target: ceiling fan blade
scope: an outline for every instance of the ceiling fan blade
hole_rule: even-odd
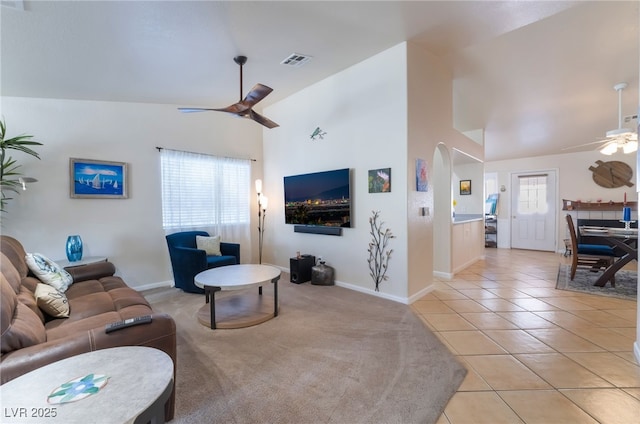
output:
[[[265,85],[258,83],[252,89],[246,96],[241,103],[250,107],[254,106],[256,104],[264,98],[273,91],[273,89]]]
[[[587,146],[598,144],[605,143],[612,141],[613,140],[605,139],[603,140],[602,140],[591,142],[573,146],[569,146],[561,149],[562,150],[568,150],[580,148]]]
[[[184,113],[211,111],[217,111],[229,113],[241,117],[249,118],[268,128],[274,128],[280,125],[263,116],[253,111],[252,107],[271,93],[273,89],[265,85],[258,83],[252,89],[245,97],[238,102],[224,108],[195,108],[179,107],[178,110]],[[240,67],[240,96],[242,96],[242,68],[248,59],[244,56],[238,56],[233,59]]]
[[[180,107],[177,109],[181,112],[186,113],[190,113],[199,112],[210,111],[214,109],[196,108],[192,108]]]
[[[177,109],[184,113],[202,112],[209,111],[217,111],[230,113],[232,114],[245,115],[250,108],[250,107],[244,104],[240,102],[223,108],[191,108],[181,107]]]
[[[220,108],[212,109],[212,110],[230,113],[233,114],[242,115],[246,115],[247,112],[250,108],[250,106],[245,105],[241,102],[239,102],[232,105],[228,106],[224,108]]]
[[[280,126],[278,124],[254,111],[250,109],[247,115],[248,118],[252,119],[257,122],[270,129]]]

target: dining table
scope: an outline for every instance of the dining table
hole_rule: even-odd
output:
[[[580,226],[579,231],[581,236],[595,237],[602,238],[613,247],[618,247],[622,253],[609,267],[607,267],[594,284],[596,286],[604,287],[609,280],[620,270],[626,265],[632,261],[638,259],[638,249],[637,245],[638,235],[638,228],[630,228],[628,225],[624,228],[605,227],[595,226]]]

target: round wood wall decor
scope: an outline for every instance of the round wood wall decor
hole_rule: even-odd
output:
[[[631,181],[633,174],[632,168],[626,163],[619,161],[610,161],[606,162],[599,160],[596,161],[597,166],[590,166],[589,169],[592,173],[592,177],[595,183],[600,186],[606,188],[616,188],[621,187],[624,185],[630,187],[634,185]]]

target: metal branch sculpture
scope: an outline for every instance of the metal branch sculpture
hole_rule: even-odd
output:
[[[374,281],[375,285],[375,291],[379,291],[379,284],[383,281],[388,279],[387,272],[389,259],[394,249],[386,249],[390,239],[395,237],[388,228],[383,230],[382,227],[384,222],[379,220],[379,211],[372,211],[372,215],[369,219],[370,228],[370,232],[372,239],[369,244],[368,251],[369,255],[368,262],[370,271],[370,275]]]

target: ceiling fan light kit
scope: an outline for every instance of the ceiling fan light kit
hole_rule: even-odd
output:
[[[606,144],[605,146],[600,149],[600,153],[604,154],[605,155],[612,155],[617,152],[618,148],[617,144]]]
[[[624,153],[627,154],[632,153],[638,150],[638,142],[636,141],[629,141],[623,145],[622,148]]]
[[[264,98],[274,90],[266,85],[258,83],[252,89],[244,98],[242,98],[243,88],[243,66],[247,61],[247,56],[236,56],[233,61],[240,66],[240,101],[224,108],[188,108],[182,107],[177,109],[184,113],[211,111],[217,111],[229,113],[239,117],[251,119],[270,129],[280,126],[278,124],[252,110],[253,106]]]

